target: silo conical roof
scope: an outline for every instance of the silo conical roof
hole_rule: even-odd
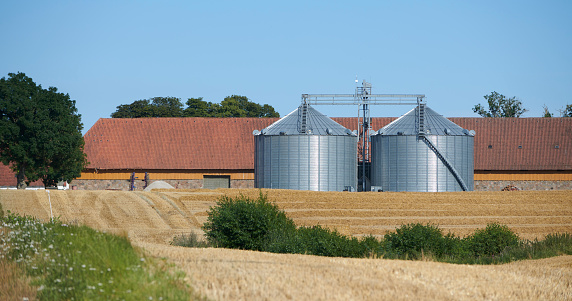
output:
[[[262,130],[263,135],[290,135],[327,135],[342,136],[351,135],[351,131],[344,127],[325,115],[321,113],[309,105],[306,105],[306,128],[306,132],[301,132],[299,124],[302,122],[301,117],[302,116],[300,111],[304,109],[302,104],[301,106],[284,117]]]
[[[469,132],[426,106],[425,107],[424,122],[425,134],[430,135],[448,135],[452,136],[459,135],[467,135]],[[379,130],[378,133],[382,135],[418,135],[417,121],[417,117],[419,109],[419,105],[399,118]]]

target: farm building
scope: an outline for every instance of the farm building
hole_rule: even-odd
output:
[[[89,164],[82,176],[70,184],[81,189],[110,189],[129,190],[131,177],[135,172],[135,190],[143,189],[146,172],[150,182],[161,179],[176,188],[254,187],[254,130],[262,130],[278,120],[277,118],[155,118],[123,119],[101,118],[84,136]],[[572,118],[448,118],[463,129],[475,130],[474,145],[474,190],[500,190],[509,184],[525,190],[572,189]],[[5,166],[0,163],[0,186],[15,186],[15,175]],[[349,130],[357,130],[357,118],[331,118]],[[372,128],[380,129],[398,118],[372,118]]]

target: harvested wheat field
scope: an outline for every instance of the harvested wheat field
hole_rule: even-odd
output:
[[[241,193],[255,198],[260,191],[256,189],[222,189],[218,190],[163,190],[147,192],[89,191],[50,191],[53,215],[65,222],[83,224],[101,230],[128,235],[133,243],[143,248],[152,256],[167,257],[187,274],[189,283],[196,291],[213,300],[377,300],[381,299],[498,300],[545,299],[572,300],[572,256],[562,256],[543,260],[523,261],[497,266],[475,266],[393,260],[330,258],[302,255],[278,254],[222,249],[194,249],[170,246],[169,242],[175,234],[192,232],[201,233],[200,227],[206,220],[208,208],[222,195],[234,196]],[[572,233],[572,191],[421,193],[360,193],[314,192],[279,190],[261,190],[299,225],[319,224],[337,229],[344,234],[358,236],[371,234],[380,236],[404,224],[417,222],[437,224],[443,231],[463,236],[492,222],[506,224],[523,239],[543,238],[546,234],[560,232]],[[4,209],[48,220],[51,215],[47,191],[26,191],[0,190],[0,201]]]

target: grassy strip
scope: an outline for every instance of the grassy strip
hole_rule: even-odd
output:
[[[553,234],[540,241],[523,241],[505,225],[490,224],[484,229],[479,229],[469,236],[462,238],[450,234],[444,235],[438,227],[433,225],[411,224],[403,226],[388,234],[381,240],[371,236],[360,239],[343,235],[336,231],[318,226],[296,228],[293,222],[277,206],[270,203],[262,193],[254,200],[241,195],[235,198],[223,197],[209,210],[207,221],[203,227],[208,241],[201,241],[195,235],[175,237],[171,244],[192,247],[202,247],[209,246],[264,251],[278,253],[288,253],[338,257],[372,257],[393,259],[432,260],[444,262],[468,264],[497,264],[526,259],[538,259],[567,254],[572,255],[572,234]]]
[[[0,300],[36,300],[37,287],[31,286],[29,277],[26,277],[25,272],[16,264],[7,260],[0,259]]]
[[[190,290],[183,280],[184,274],[177,272],[175,268],[164,261],[146,257],[132,247],[127,238],[99,232],[87,227],[67,225],[58,221],[43,223],[31,217],[22,217],[8,212],[8,215],[1,219],[0,230],[0,260],[16,263],[32,280],[32,284],[37,287],[37,299],[43,300],[191,300]]]

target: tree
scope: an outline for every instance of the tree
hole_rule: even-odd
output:
[[[137,100],[130,104],[117,106],[117,111],[111,114],[111,118],[131,118],[154,117],[179,117],[183,116],[183,105],[180,99],[175,97],[155,97],[145,100]]]
[[[151,99],[151,104],[153,112],[154,117],[183,117],[183,105],[181,102],[180,98],[172,97],[155,97]]]
[[[486,95],[483,97],[487,100],[489,109],[487,110],[480,104],[474,106],[473,111],[483,117],[519,117],[523,114],[529,110],[522,107],[522,103],[514,97],[510,98],[507,98],[503,95],[493,91],[490,95]]]
[[[212,110],[213,114],[211,117],[279,117],[279,113],[275,112],[274,108],[267,104],[263,106],[256,103],[250,101],[246,96],[232,95],[225,98],[221,103],[219,107]]]
[[[45,186],[53,186],[59,181],[69,181],[80,176],[82,171],[87,164],[86,156],[83,151],[84,141],[81,132],[82,128],[81,117],[75,106],[75,101],[70,99],[68,94],[58,93],[55,87],[44,89],[23,73],[10,73],[8,79],[4,78],[0,79],[0,161],[17,173],[17,187],[21,189],[26,187],[30,182],[41,179]]]
[[[183,106],[179,98],[171,97],[157,97],[146,100],[139,100],[127,105],[121,105],[117,107],[117,111],[110,115],[114,118],[129,118],[152,117],[280,117],[271,105],[265,104],[262,106],[249,100],[246,96],[233,95],[225,98],[220,104],[204,101],[202,97],[196,98],[189,98],[186,103],[187,108],[183,109]]]
[[[111,114],[111,118],[133,118],[148,117],[152,117],[153,113],[149,100],[137,100],[130,104],[117,106],[117,111]]]
[[[553,114],[549,112],[549,111],[546,105],[544,105],[543,108],[544,110],[543,117],[553,117]]]
[[[222,107],[228,106],[231,107],[238,107],[237,114],[242,114],[245,116],[232,116],[235,117],[279,117],[279,113],[275,112],[274,108],[267,104],[263,106],[256,103],[252,102],[245,96],[231,95],[233,96],[226,97],[221,104]]]
[[[202,97],[197,98],[189,98],[187,102],[186,101],[187,107],[183,113],[183,117],[208,117],[212,116],[212,112],[214,108],[212,103],[204,101]]]
[[[564,117],[572,117],[572,104],[567,104],[565,108],[564,109],[560,111],[563,118]]]

